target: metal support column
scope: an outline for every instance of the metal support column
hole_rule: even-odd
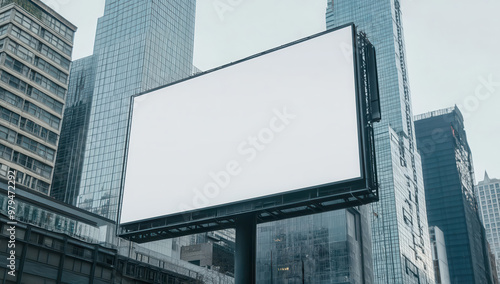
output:
[[[256,232],[257,234],[256,225],[256,216],[252,214],[239,217],[236,221],[235,227],[236,231],[235,258],[235,284],[255,284],[256,270]]]

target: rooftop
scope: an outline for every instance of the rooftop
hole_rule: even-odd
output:
[[[433,111],[417,115],[414,116],[414,121],[426,119],[433,117],[436,117],[455,112],[463,119],[461,112],[456,105],[453,107],[451,107],[443,109]]]
[[[484,181],[479,181],[477,185],[485,185],[495,183],[500,183],[500,179],[493,178],[489,178],[489,177],[486,171],[485,170],[485,174],[483,180]]]
[[[42,11],[58,20],[72,30],[75,31],[77,30],[77,27],[51,8],[39,0],[0,0],[0,7],[6,6],[6,5],[14,3],[22,7],[26,10],[30,10],[30,7],[32,7],[31,10],[33,10],[33,5],[35,6]]]

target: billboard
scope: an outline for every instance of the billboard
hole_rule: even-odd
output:
[[[133,97],[123,186],[120,224],[128,223],[196,212],[249,202],[306,190],[326,187],[344,182],[363,180],[365,176],[363,135],[360,99],[358,94],[354,27],[349,25],[342,28],[290,44],[161,88]]]

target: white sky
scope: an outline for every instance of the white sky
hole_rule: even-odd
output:
[[[403,21],[405,30],[406,50],[414,110],[415,114],[458,105],[464,114],[469,144],[472,150],[477,181],[482,180],[485,169],[493,177],[500,178],[500,114],[500,65],[499,51],[500,36],[500,1],[488,0],[469,1],[461,0],[403,0]],[[326,0],[198,0],[195,43],[195,65],[203,71],[324,30]],[[73,58],[77,59],[92,54],[97,18],[103,14],[104,0],[41,0],[79,27],[74,46]],[[235,3],[220,17],[213,5]],[[483,86],[483,81],[491,81],[490,86]]]

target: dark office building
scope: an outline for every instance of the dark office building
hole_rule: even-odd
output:
[[[420,115],[415,118],[415,125],[418,149],[421,155],[429,226],[438,226],[443,232],[445,237],[451,283],[493,283],[487,245],[483,227],[480,221],[476,200],[474,196],[474,176],[471,151],[468,144],[462,115],[457,106]]]
[[[64,234],[52,232],[29,224],[17,223],[15,227],[16,240],[14,248],[8,248],[8,243],[11,225],[7,223],[8,219],[0,215],[0,283],[61,283],[82,284],[92,283],[96,284],[115,283],[127,284],[166,283],[193,284],[204,283],[200,275],[192,271],[186,275],[128,258],[118,254],[116,249],[88,243]],[[15,269],[11,270],[9,266],[9,257],[16,259]],[[11,251],[14,251],[14,257],[11,257]]]
[[[56,200],[44,194],[29,189],[21,184],[12,185],[0,180],[0,283],[25,283],[30,284],[43,283],[47,284],[56,283],[118,283],[122,284],[135,283],[212,283],[217,280],[223,283],[231,283],[232,278],[155,252],[115,237],[114,222],[108,219]],[[14,267],[9,267],[11,260],[7,259],[13,254],[15,258]],[[12,199],[16,204],[11,204]]]
[[[234,275],[234,250],[235,252],[234,244],[230,246],[216,242],[204,242],[206,243],[195,244],[187,246],[183,246],[181,249],[181,260],[186,261],[193,264],[220,272],[224,274]]]

